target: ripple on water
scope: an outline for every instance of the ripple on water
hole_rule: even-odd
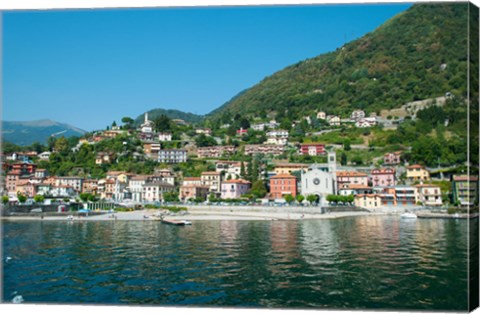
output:
[[[3,255],[16,258],[3,265],[9,269],[5,273],[4,288],[6,294],[19,291],[28,302],[54,302],[126,304],[196,305],[313,308],[431,309],[466,310],[466,260],[466,223],[451,224],[445,220],[408,223],[394,217],[355,217],[346,219],[318,221],[258,222],[240,221],[236,222],[198,221],[188,229],[143,222],[87,222],[80,224],[65,224],[57,221],[44,224],[22,223],[4,223]]]

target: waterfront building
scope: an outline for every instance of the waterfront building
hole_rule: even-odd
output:
[[[207,197],[209,192],[210,187],[205,185],[185,185],[180,187],[179,195],[180,201],[184,202],[188,201],[192,199],[201,199],[206,200]]]
[[[458,175],[453,175],[451,180],[452,184],[453,200],[459,202],[461,206],[472,206],[476,203],[478,204],[479,197],[479,193],[478,176]]]
[[[400,151],[396,151],[398,152],[391,152],[384,154],[384,164],[387,165],[399,165],[401,162],[401,156],[402,152]]]
[[[72,186],[64,185],[59,185],[51,187],[50,191],[50,195],[54,197],[73,197],[76,193],[76,192]]]
[[[417,192],[415,187],[405,186],[397,186],[393,187],[395,195],[397,205],[402,206],[411,206],[416,205],[418,201],[417,196]]]
[[[221,198],[226,199],[235,199],[240,198],[243,194],[247,193],[251,186],[250,182],[242,179],[235,179],[233,180],[229,180],[222,182],[221,187]]]
[[[158,162],[161,163],[166,163],[170,164],[175,163],[179,163],[186,162],[187,160],[187,152],[186,150],[178,149],[164,149],[159,151],[158,156]]]
[[[301,193],[306,197],[309,195],[317,195],[319,204],[327,204],[326,197],[330,194],[335,194],[336,187],[335,186],[336,181],[335,178],[334,171],[326,171],[316,164],[310,165],[306,171],[302,169],[301,176]]]
[[[132,177],[131,177],[128,183],[128,189],[131,195],[131,199],[136,202],[142,202],[143,200],[143,187],[147,182],[149,177],[146,175],[137,175]]]
[[[380,195],[376,194],[357,194],[356,196],[355,194],[354,202],[355,206],[364,208],[369,209],[373,209],[380,208],[382,205],[382,200]]]
[[[285,195],[290,194],[295,197],[297,194],[297,179],[295,176],[288,174],[279,174],[270,178],[270,192],[271,196],[275,199],[282,199]]]
[[[352,184],[366,186],[368,185],[368,174],[362,172],[354,171],[337,171],[336,173],[337,185],[337,190],[340,190],[341,187],[345,186],[345,184]]]
[[[82,183],[82,193],[84,193],[97,194],[98,184],[98,180],[96,179],[84,179]]]
[[[174,186],[167,183],[161,182],[148,182],[143,185],[143,189],[142,194],[143,201],[150,202],[156,202],[163,201],[163,194],[166,192],[170,192],[175,190]]]
[[[15,188],[15,194],[18,195],[19,193],[30,198],[33,198],[35,195],[35,191],[36,193],[35,187],[33,183],[27,181],[23,181],[23,182],[17,184]]]
[[[201,185],[203,185],[209,187],[209,193],[213,193],[217,196],[218,195],[220,195],[221,183],[221,174],[218,172],[202,172],[201,175]]]
[[[414,186],[417,188],[417,200],[426,206],[441,206],[442,204],[442,196],[440,187],[432,184],[418,184]]]
[[[19,162],[12,164],[8,165],[8,167],[10,171],[14,171],[19,170],[22,175],[25,174],[34,174],[36,170],[37,167],[36,164],[31,163],[27,162]]]
[[[371,172],[371,181],[373,186],[392,186],[396,185],[395,173],[396,173],[395,169],[393,168],[381,168],[379,169],[373,169]]]
[[[202,185],[202,182],[201,177],[186,177],[183,179],[182,186],[189,186]]]
[[[72,187],[79,194],[82,190],[82,185],[84,178],[78,177],[62,176],[58,176],[60,177],[56,177],[55,184],[55,186],[67,186]]]
[[[350,195],[367,194],[371,194],[372,192],[372,188],[367,185],[357,184],[344,183],[340,185],[339,186],[338,194],[341,195],[346,196]]]
[[[407,166],[406,178],[412,181],[425,181],[430,180],[430,175],[428,171],[425,167],[421,166],[422,165],[414,164],[416,165]]]
[[[325,145],[326,144],[316,143],[305,143],[300,145],[300,154],[302,155],[317,156],[326,154]]]

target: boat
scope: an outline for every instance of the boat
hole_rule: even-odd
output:
[[[73,220],[74,218],[74,216],[73,215],[69,215],[65,218],[68,220]]]
[[[178,226],[191,225],[191,222],[187,220],[168,220],[162,219],[161,222],[165,224],[177,225]]]
[[[417,217],[417,215],[413,213],[407,213],[409,212],[401,214],[401,218],[410,219],[416,219]]]

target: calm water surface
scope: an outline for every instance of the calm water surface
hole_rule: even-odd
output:
[[[467,310],[467,256],[468,222],[456,220],[407,220],[389,216],[378,216],[310,221],[195,221],[192,226],[178,227],[150,221],[108,221],[102,222],[32,221],[3,223],[3,301],[10,302],[15,295],[22,295],[26,303],[151,304],[160,305],[235,306],[249,307],[409,309]],[[478,219],[469,226],[478,230]]]

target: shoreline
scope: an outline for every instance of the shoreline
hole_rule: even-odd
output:
[[[165,215],[165,219],[176,220],[205,221],[234,220],[249,220],[253,221],[278,220],[305,220],[328,219],[334,219],[346,217],[361,216],[369,215],[367,216],[389,215],[385,213],[362,212],[356,211],[322,213],[305,213],[293,212],[289,213],[283,212],[252,211],[238,210],[234,211],[216,210],[189,210],[187,214],[183,215]],[[113,221],[117,220],[126,221],[157,221],[151,218],[156,215],[160,210],[141,210],[129,212],[115,212],[113,217],[111,213],[100,214],[96,213],[88,216],[84,215],[81,216],[75,215],[72,221]],[[67,216],[73,214],[67,213],[64,215],[60,215],[51,216],[45,215],[42,219],[41,215],[15,216],[8,216],[0,217],[0,220],[11,221],[29,220],[42,221],[67,221]]]

